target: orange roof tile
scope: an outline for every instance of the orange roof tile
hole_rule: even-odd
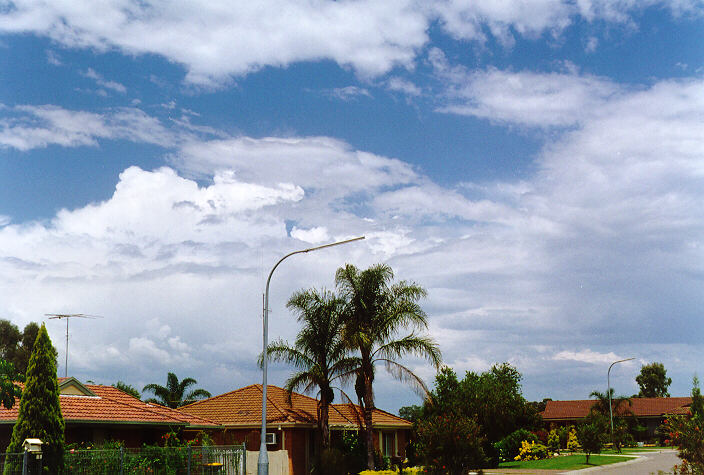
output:
[[[261,422],[262,384],[256,384],[181,407],[179,411],[208,419],[227,426],[258,426]],[[267,424],[298,424],[313,425],[317,423],[317,400],[295,392],[291,394],[291,401],[289,404],[287,390],[276,386],[267,385]],[[332,404],[329,413],[330,426],[357,426],[361,416],[361,409],[354,404]],[[411,423],[401,418],[377,409],[372,415],[373,425],[384,426],[411,427]],[[355,411],[360,415],[359,420],[356,416]]]
[[[180,425],[188,427],[219,427],[218,423],[155,404],[148,404],[116,388],[109,386],[87,384],[83,385],[95,394],[95,396],[69,395],[60,394],[60,404],[63,417],[65,422],[96,422],[167,425]],[[15,399],[15,403],[11,409],[6,409],[0,405],[0,423],[8,423],[16,421],[19,408],[19,399]]]
[[[672,397],[670,398],[631,398],[631,406],[624,405],[620,409],[621,414],[630,410],[636,417],[654,417],[677,413],[688,413],[687,406],[691,404],[691,397]],[[586,417],[596,400],[573,400],[571,401],[547,401],[545,409],[542,414],[543,420],[574,420]]]

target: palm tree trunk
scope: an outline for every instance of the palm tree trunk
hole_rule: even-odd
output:
[[[367,453],[367,466],[369,470],[374,470],[375,467],[374,458],[373,427],[372,416],[374,409],[374,401],[372,384],[372,380],[366,373],[364,379],[365,387],[365,394],[364,417],[366,437]]]
[[[321,401],[319,413],[319,426],[322,438],[322,449],[324,450],[330,447],[329,415],[329,404],[326,400],[325,402]]]

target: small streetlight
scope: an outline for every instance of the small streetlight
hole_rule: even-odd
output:
[[[262,396],[262,412],[260,442],[260,447],[258,461],[258,475],[268,475],[269,462],[266,444],[266,406],[267,384],[267,368],[268,364],[267,360],[268,332],[268,306],[270,281],[275,270],[284,259],[296,254],[307,253],[313,251],[366,239],[362,236],[356,238],[340,241],[319,246],[292,252],[286,255],[279,260],[270,271],[266,284],[263,307],[263,363],[262,367],[263,371]]]
[[[633,357],[630,358],[624,359],[613,362],[609,367],[607,374],[607,390],[609,401],[610,418],[611,430],[611,439],[613,444],[613,417],[611,399],[610,375],[611,368],[616,364],[636,359]]]

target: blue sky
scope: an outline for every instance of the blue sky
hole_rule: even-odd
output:
[[[612,372],[617,393],[637,393],[634,379],[642,363],[662,361],[673,379],[672,394],[687,394],[704,355],[701,339],[704,171],[704,3],[694,0],[374,1],[150,2],[114,1],[47,4],[27,0],[0,2],[0,314],[21,326],[52,312],[103,314],[102,320],[77,321],[71,332],[70,374],[105,384],[123,380],[138,387],[164,379],[167,371],[194,378],[215,394],[260,381],[253,362],[260,349],[261,293],[269,267],[290,250],[364,234],[365,242],[299,257],[277,270],[272,289],[272,336],[293,339],[298,327],[283,305],[293,290],[333,286],[334,269],[347,262],[363,267],[382,261],[392,265],[400,279],[414,280],[429,289],[424,307],[447,364],[459,372],[484,370],[506,360],[521,370],[527,399],[583,398],[603,386],[607,366],[617,358],[637,357]],[[420,400],[381,372],[378,387],[378,405],[391,410]],[[406,360],[430,384],[434,373],[422,360]],[[61,355],[63,325],[46,323]],[[270,382],[282,385],[289,370],[276,365]]]

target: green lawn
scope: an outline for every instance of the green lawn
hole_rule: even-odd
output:
[[[589,465],[585,464],[585,454],[575,454],[577,455],[560,456],[542,460],[522,461],[504,462],[499,465],[500,468],[541,469],[574,470],[596,466],[604,465],[631,460],[634,457],[622,456],[611,456],[591,455]]]

